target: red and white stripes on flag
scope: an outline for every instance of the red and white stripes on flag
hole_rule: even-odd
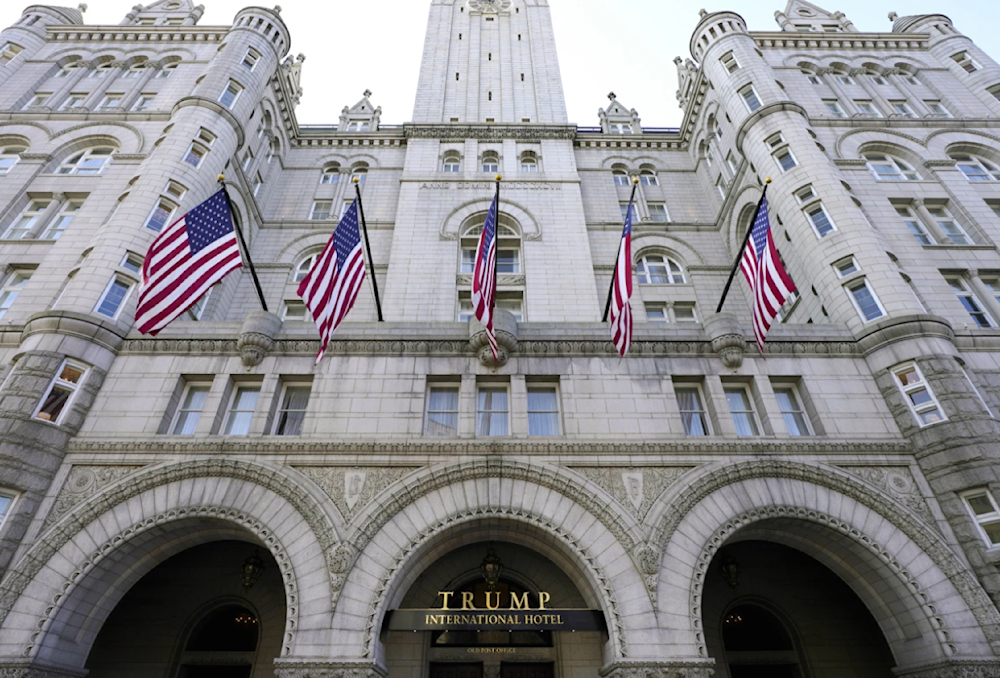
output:
[[[323,358],[331,336],[354,304],[366,273],[359,228],[358,203],[357,198],[347,210],[325,248],[299,286],[297,292],[312,315],[320,335],[321,345],[315,361],[317,365]]]
[[[217,282],[230,272],[242,266],[242,260],[224,188],[185,214],[163,231],[152,244],[144,260],[136,317],[136,325],[141,333],[155,335],[194,304]]]
[[[496,230],[499,190],[498,190],[489,209],[478,244],[475,266],[473,274],[472,303],[475,314],[485,328],[488,341],[495,363],[498,359],[498,350],[493,321],[497,281],[496,276],[496,267],[497,245]]]
[[[633,289],[631,243],[631,227],[633,207],[630,199],[615,267],[612,289],[610,313],[611,331],[613,341],[616,348],[622,357],[626,355],[631,344],[633,329],[633,321],[630,300]]]
[[[773,241],[769,221],[767,199],[764,195],[761,200],[755,220],[741,260],[740,267],[749,284],[753,296],[752,325],[759,350],[763,355],[763,346],[770,327],[780,308],[796,288],[794,283],[785,271]]]

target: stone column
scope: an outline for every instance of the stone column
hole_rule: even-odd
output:
[[[53,193],[51,201],[27,236],[23,239],[38,239],[48,225],[59,211],[60,207],[66,201],[66,195],[61,193]]]
[[[84,101],[81,107],[94,110],[111,86],[120,76],[120,71],[124,66],[124,62],[114,62],[115,70],[109,70],[108,75],[103,78],[101,84]]]
[[[141,75],[131,86],[125,93],[122,100],[122,106],[126,111],[130,110],[139,96],[152,78],[161,70],[161,64],[147,62],[147,66],[143,70]]]
[[[887,115],[891,114],[893,110],[891,105],[871,83],[868,79],[868,70],[859,68],[850,70],[850,75],[856,78],[861,87],[863,88],[875,104]]]
[[[950,244],[951,240],[942,230],[933,216],[928,210],[923,199],[918,198],[913,200],[913,205],[917,214],[918,219],[923,223],[925,227],[937,243],[942,244]]]
[[[997,300],[996,293],[987,287],[983,281],[978,270],[973,269],[969,271],[969,278],[974,292],[979,299],[984,303],[988,310],[990,315],[994,318],[996,322],[1000,322],[1000,301]]]
[[[819,68],[816,72],[818,77],[822,79],[834,93],[835,97],[840,104],[847,117],[851,117],[858,112],[855,108],[853,102],[844,92],[840,87],[835,75],[836,71],[831,68]]]
[[[57,110],[62,103],[83,78],[87,77],[94,69],[93,65],[89,63],[84,63],[74,68],[75,73],[69,76],[61,87],[55,91],[50,99],[53,103],[53,110]]]
[[[930,110],[926,106],[923,101],[914,91],[910,86],[901,70],[897,69],[887,70],[887,74],[891,74],[898,77],[894,78],[894,83],[899,89],[911,106],[918,117],[924,117],[930,114]]]

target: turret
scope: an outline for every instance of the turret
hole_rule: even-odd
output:
[[[78,9],[59,7],[35,5],[26,8],[17,22],[0,32],[0,87],[27,62],[35,57],[45,43],[47,27],[52,25],[83,24],[82,12],[86,10],[87,5],[81,4]]]

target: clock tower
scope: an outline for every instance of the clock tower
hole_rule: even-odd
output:
[[[567,118],[548,0],[434,0],[430,12],[413,120],[417,123],[482,123],[491,122],[507,124],[536,123],[567,123]]]

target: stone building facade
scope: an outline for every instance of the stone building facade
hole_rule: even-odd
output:
[[[182,0],[135,6],[117,26],[86,25],[80,10],[36,5],[0,34],[0,627],[0,676],[253,676],[367,678],[773,677],[1000,677],[1000,420],[1000,67],[943,15],[891,16],[891,30],[870,32],[803,0],[790,0],[773,31],[751,31],[734,12],[701,13],[679,69],[680,129],[652,129],[613,94],[592,128],[569,123],[547,0],[433,0],[412,123],[387,126],[369,92],[329,126],[299,125],[295,115],[304,57],[289,56],[291,37],[278,8],[247,7],[230,26],[199,26],[202,9]],[[247,268],[232,274],[157,337],[132,330],[141,260],[162,226],[215,192],[223,172],[271,313],[261,311]],[[600,610],[606,631],[440,633],[386,630],[391,609],[440,607],[440,593],[481,587],[480,565],[490,548],[502,560],[505,591],[547,591],[553,607]],[[316,367],[317,335],[294,291],[354,192],[359,179],[385,320],[379,323],[369,286]],[[714,309],[768,176],[773,234],[798,289],[760,355],[753,343],[746,286],[738,280],[722,314]],[[498,173],[502,174],[498,311],[501,365],[483,355],[484,338],[470,311],[470,258]],[[601,316],[633,178],[638,178],[635,209],[635,341],[627,359],[616,356]]]

